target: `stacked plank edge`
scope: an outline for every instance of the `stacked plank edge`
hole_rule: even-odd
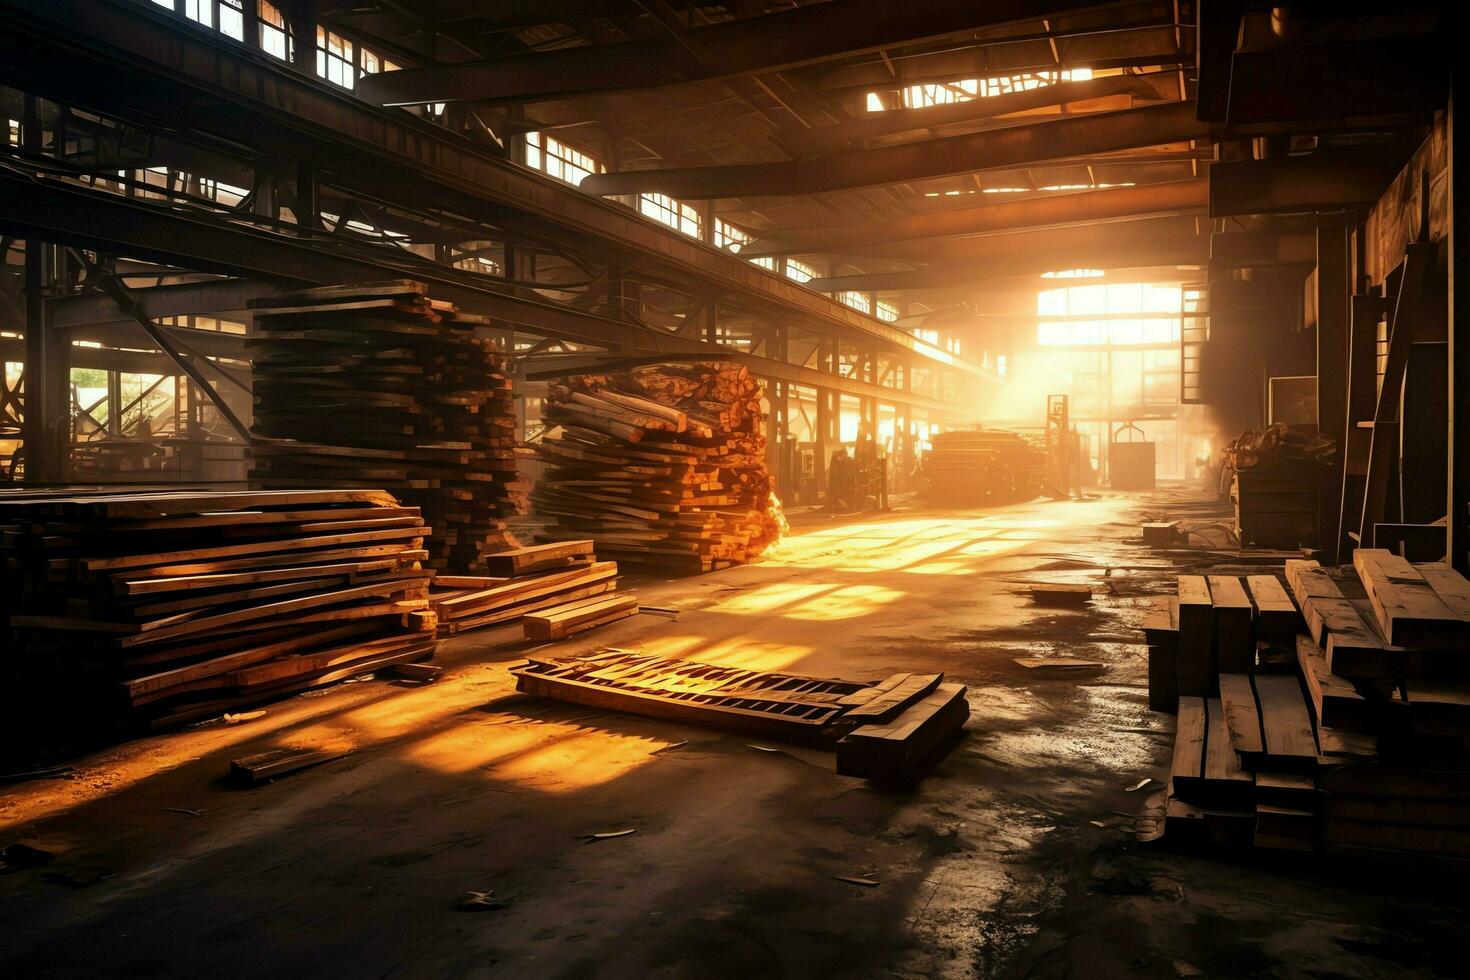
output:
[[[1359,549],[1351,567],[1326,568],[1311,560],[1287,560],[1278,575],[1179,577],[1178,594],[1160,605],[1143,624],[1150,650],[1150,707],[1178,713],[1165,820],[1165,838],[1344,855],[1389,863],[1411,861],[1439,869],[1470,870],[1470,582],[1443,563],[1414,564],[1385,550]]]
[[[765,463],[766,441],[759,384],[743,367],[721,362],[663,363],[614,374],[573,376],[550,386],[544,415],[548,428],[537,450],[550,469],[530,495],[538,513],[556,522],[537,538],[543,541],[593,539],[598,553],[618,561],[684,572],[702,572],[754,560],[783,533],[785,522]]]
[[[758,736],[834,749],[837,773],[878,780],[904,781],[917,775],[947,741],[963,728],[969,712],[965,685],[945,682],[942,674],[894,674],[882,680],[859,681],[767,672],[659,657],[621,649],[607,648],[579,656],[530,660],[513,671],[520,692],[677,722],[731,729]]]
[[[181,723],[394,664],[432,658],[435,647],[433,616],[428,607],[424,539],[429,533],[418,508],[404,506],[384,490],[316,490],[243,492],[175,491],[132,492],[22,491],[0,495],[7,645],[1,666],[12,722],[25,715],[42,727],[115,733]]]
[[[1022,435],[1004,430],[957,430],[932,436],[932,447],[925,461],[929,480],[926,495],[936,503],[957,506],[1030,500],[1041,494],[1044,478],[1044,454]]]
[[[265,487],[348,487],[366,484],[388,488],[407,503],[420,507],[433,533],[427,542],[428,568],[473,571],[483,555],[518,546],[503,520],[523,510],[524,488],[517,481],[513,396],[500,351],[488,333],[489,320],[460,313],[451,304],[430,300],[422,283],[396,282],[318,288],[253,302],[255,330],[246,344],[252,356],[255,403],[251,479]]]
[[[527,639],[550,640],[561,639],[638,613],[638,602],[631,594],[617,592],[618,563],[598,560],[591,540],[581,540],[525,547],[493,555],[485,559],[489,576],[437,576],[428,594],[441,636],[520,622]]]

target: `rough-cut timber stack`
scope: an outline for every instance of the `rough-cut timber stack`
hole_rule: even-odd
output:
[[[1274,576],[1251,576],[1242,584],[1238,579],[1181,577],[1176,614],[1157,613],[1145,625],[1151,644],[1151,704],[1168,700],[1167,691],[1155,690],[1155,649],[1175,658],[1178,719],[1165,836],[1378,858],[1401,866],[1412,858],[1438,868],[1470,869],[1470,583],[1443,563],[1413,564],[1386,551],[1368,549],[1355,552],[1353,568],[1326,569],[1311,561],[1286,561],[1282,574],[1288,589]]]
[[[1041,493],[1044,479],[1045,455],[1020,434],[1001,430],[959,430],[935,435],[925,464],[929,479],[927,496],[936,503],[966,506],[984,503],[1006,503],[1033,499]]]
[[[382,486],[420,508],[433,533],[427,543],[430,568],[471,571],[484,555],[517,546],[503,519],[521,510],[524,488],[517,482],[511,385],[495,342],[483,332],[489,321],[460,313],[450,304],[428,300],[423,283],[397,281],[314,289],[254,302],[256,332],[248,342],[253,361],[255,407],[251,478],[264,486]]]
[[[612,600],[617,586],[618,565],[612,561],[597,561],[592,540],[580,540],[533,546],[495,554],[486,559],[489,576],[436,576],[429,595],[441,636],[520,621],[530,613],[556,614],[580,603]],[[632,600],[633,613],[637,610],[636,600]]]
[[[950,737],[962,728],[969,714],[965,685],[945,682],[942,674],[894,674],[881,681],[854,681],[755,671],[652,656],[625,650],[610,648],[579,656],[553,659],[534,659],[512,671],[522,692],[673,721],[733,729],[757,735],[834,749],[838,773],[888,781],[902,781],[916,776]]]
[[[766,445],[758,382],[742,367],[725,363],[699,362],[648,366],[617,374],[572,376],[550,388],[545,414],[550,429],[539,444],[539,454],[551,467],[531,495],[538,513],[554,518],[555,526],[538,536],[546,542],[590,538],[604,557],[692,572],[707,571],[753,560],[784,531],[785,524],[765,463]]]
[[[24,492],[0,495],[6,577],[3,603],[9,634],[0,668],[10,706],[46,727],[115,731],[187,721],[396,663],[432,658],[435,643],[421,545],[427,532],[419,513],[380,489],[245,492]]]

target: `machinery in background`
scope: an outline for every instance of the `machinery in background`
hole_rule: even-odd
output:
[[[1156,443],[1148,441],[1142,429],[1131,421],[1122,425],[1112,433],[1109,448],[1108,466],[1111,488],[1115,490],[1132,491],[1154,490],[1156,486]]]
[[[832,508],[842,510],[856,510],[874,508],[885,511],[888,507],[888,484],[887,459],[879,453],[876,441],[869,438],[857,440],[851,457],[845,450],[834,451],[829,465],[828,502]]]

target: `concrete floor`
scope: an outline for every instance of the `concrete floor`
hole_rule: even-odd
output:
[[[716,662],[858,678],[936,669],[969,684],[969,733],[916,789],[887,792],[833,773],[830,755],[809,750],[757,751],[746,738],[518,697],[505,668],[523,655],[512,630],[468,635],[444,645],[445,678],[424,689],[360,682],[272,705],[264,718],[231,726],[216,722],[118,747],[78,762],[75,778],[0,789],[0,846],[20,840],[57,854],[49,865],[0,874],[0,975],[383,976],[689,977],[758,976],[1464,976],[1463,901],[1428,892],[1418,874],[1370,883],[1353,870],[1267,858],[1175,854],[1135,840],[1135,819],[1155,785],[1128,789],[1166,772],[1173,718],[1146,711],[1145,655],[1136,632],[1147,596],[1171,589],[1173,568],[1135,540],[1143,516],[1210,508],[1179,490],[956,513],[910,509],[849,523],[800,518],[795,533],[761,564],[682,581],[638,583],[644,603],[681,609],[677,619],[643,614],[560,649],[616,645]],[[344,759],[254,790],[224,782],[230,758],[286,744],[351,750]],[[1092,582],[1102,593],[1089,611],[1038,610],[1017,594],[1022,582]],[[1092,678],[1043,678],[1014,665],[1011,658],[1054,654],[1101,659],[1108,668]],[[505,907],[464,912],[458,904],[469,891],[492,891]],[[587,843],[582,836],[632,828],[636,834]],[[836,879],[866,874],[881,883],[871,889]]]

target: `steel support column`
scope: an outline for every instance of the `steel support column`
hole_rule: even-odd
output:
[[[1320,481],[1319,538],[1324,563],[1337,564],[1341,553],[1338,539],[1346,442],[1351,262],[1349,248],[1349,229],[1342,222],[1328,222],[1317,229],[1317,402],[1319,431],[1334,440],[1339,448],[1330,467],[1326,468]]]

